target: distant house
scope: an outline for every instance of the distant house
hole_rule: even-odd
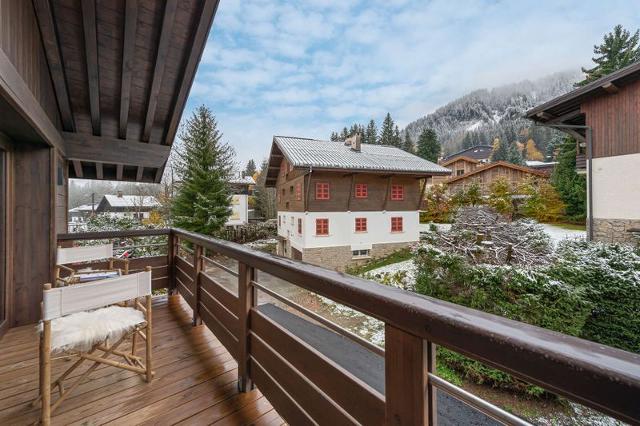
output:
[[[489,145],[478,145],[460,151],[442,158],[441,163],[448,162],[456,158],[463,157],[470,159],[475,160],[481,163],[485,163],[490,161],[491,155],[493,150],[493,146]]]
[[[566,132],[577,140],[577,169],[587,174],[588,210],[588,234],[590,239],[606,241],[633,242],[633,229],[640,229],[640,101],[640,61],[608,75],[566,94],[551,100],[527,112],[527,117],[541,124]]]
[[[117,195],[104,195],[96,210],[97,214],[103,214],[118,218],[128,218],[141,220],[149,218],[151,211],[157,209],[160,205],[156,198],[151,196],[125,195],[121,192],[118,192]]]
[[[552,173],[558,163],[559,162],[547,162],[532,160],[526,160],[525,165],[530,168],[545,172],[549,175]]]
[[[502,161],[498,161],[478,166],[467,173],[452,177],[446,181],[450,193],[454,193],[460,190],[466,189],[472,184],[479,184],[482,195],[488,195],[491,183],[497,179],[505,176],[510,183],[514,187],[518,186],[522,181],[528,177],[545,179],[548,178],[548,174],[542,171]]]
[[[93,204],[84,204],[68,210],[68,218],[71,223],[83,222],[92,215],[95,211],[99,203]]]
[[[473,170],[478,166],[486,163],[471,157],[463,156],[453,156],[446,160],[439,161],[439,165],[451,169],[451,176],[435,176],[429,180],[429,184],[438,184],[445,183],[453,177],[460,176]]]
[[[232,198],[231,203],[232,213],[226,223],[227,226],[234,226],[248,224],[249,212],[249,199],[256,183],[252,176],[246,176],[244,177],[231,178],[228,182],[232,193]]]
[[[341,270],[350,264],[360,262],[373,257],[381,257],[419,240],[419,212],[426,184],[426,178],[436,175],[450,175],[450,170],[394,147],[389,146],[362,144],[358,134],[343,143],[293,137],[274,136],[271,150],[266,185],[277,189],[278,231],[277,254]]]

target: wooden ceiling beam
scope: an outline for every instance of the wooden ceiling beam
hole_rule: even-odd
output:
[[[73,117],[60,48],[56,29],[49,0],[33,0],[34,7],[50,73],[54,88],[62,125],[63,129],[67,131],[75,131],[75,125]]]
[[[168,0],[166,3],[162,23],[160,30],[160,37],[156,57],[151,87],[147,104],[147,108],[143,130],[142,140],[148,142],[150,137],[154,122],[158,102],[158,98],[166,63],[169,46],[172,36],[175,17],[175,13],[177,6],[177,0]]]
[[[129,115],[131,95],[131,85],[133,69],[135,46],[136,31],[138,7],[137,0],[126,0],[125,11],[124,35],[121,80],[120,115],[119,122],[119,136],[122,140],[127,138],[128,117]]]
[[[93,134],[98,136],[101,134],[100,117],[99,69],[98,66],[98,52],[96,22],[96,7],[95,0],[82,0],[81,4],[83,25],[86,62],[88,83],[90,110]]]
[[[76,178],[83,178],[83,173],[81,163],[79,160],[73,160],[72,162]]]
[[[116,167],[116,180],[121,181],[123,180],[123,165],[121,164],[117,164]]]
[[[219,4],[219,0],[204,0],[203,6],[199,21],[194,34],[189,57],[183,72],[181,80],[181,84],[173,106],[166,135],[163,144],[170,145],[173,143],[192,83],[195,76],[200,59],[206,43],[211,26]]]
[[[166,161],[169,155],[171,147],[167,146],[162,146],[139,142],[132,140],[123,140],[115,138],[96,136],[85,134],[62,132],[66,148],[66,155],[68,159],[71,159],[112,164],[117,164],[156,168],[162,166]]]
[[[137,182],[141,182],[143,177],[144,167],[140,166],[138,166],[136,174],[136,180]]]
[[[155,175],[154,180],[155,183],[161,183],[161,180],[166,166],[166,162],[163,166],[158,168]]]
[[[98,162],[95,164],[96,168],[96,177],[98,180],[102,180],[104,177],[103,168],[103,164],[99,162]]]

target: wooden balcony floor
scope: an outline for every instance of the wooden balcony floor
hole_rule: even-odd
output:
[[[59,407],[52,418],[52,424],[142,424],[235,425],[246,424],[279,425],[284,422],[265,397],[257,390],[242,394],[237,391],[237,364],[213,334],[204,326],[191,327],[191,310],[178,296],[154,298],[154,311],[153,350],[155,378],[150,385],[135,373],[101,365]],[[38,420],[39,408],[29,404],[38,394],[38,340],[34,325],[10,329],[0,342],[0,425],[32,424]],[[74,360],[55,360],[52,366],[53,379],[67,368]],[[80,375],[91,364],[87,363],[71,375]],[[52,398],[58,398],[54,391]]]

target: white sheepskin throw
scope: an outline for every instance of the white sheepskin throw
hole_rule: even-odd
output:
[[[140,311],[129,307],[111,306],[91,311],[74,313],[51,321],[52,338],[51,347],[52,352],[62,352],[70,350],[83,351],[88,351],[97,343],[106,341],[113,343],[120,339],[123,335],[145,321],[144,314]],[[42,323],[38,328],[42,333]]]

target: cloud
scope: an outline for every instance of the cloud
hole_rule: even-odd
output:
[[[215,112],[226,139],[235,146],[239,161],[244,164],[250,157],[259,160],[267,156],[274,133],[327,138],[331,132],[355,122],[365,123],[372,117],[379,122],[388,111],[401,126],[472,90],[511,83],[589,64],[593,45],[618,22],[634,30],[640,20],[640,8],[630,8],[627,0],[598,1],[594,0],[540,1],[470,0],[286,0],[225,0],[220,5],[190,96],[186,114],[196,105],[204,103]]]

